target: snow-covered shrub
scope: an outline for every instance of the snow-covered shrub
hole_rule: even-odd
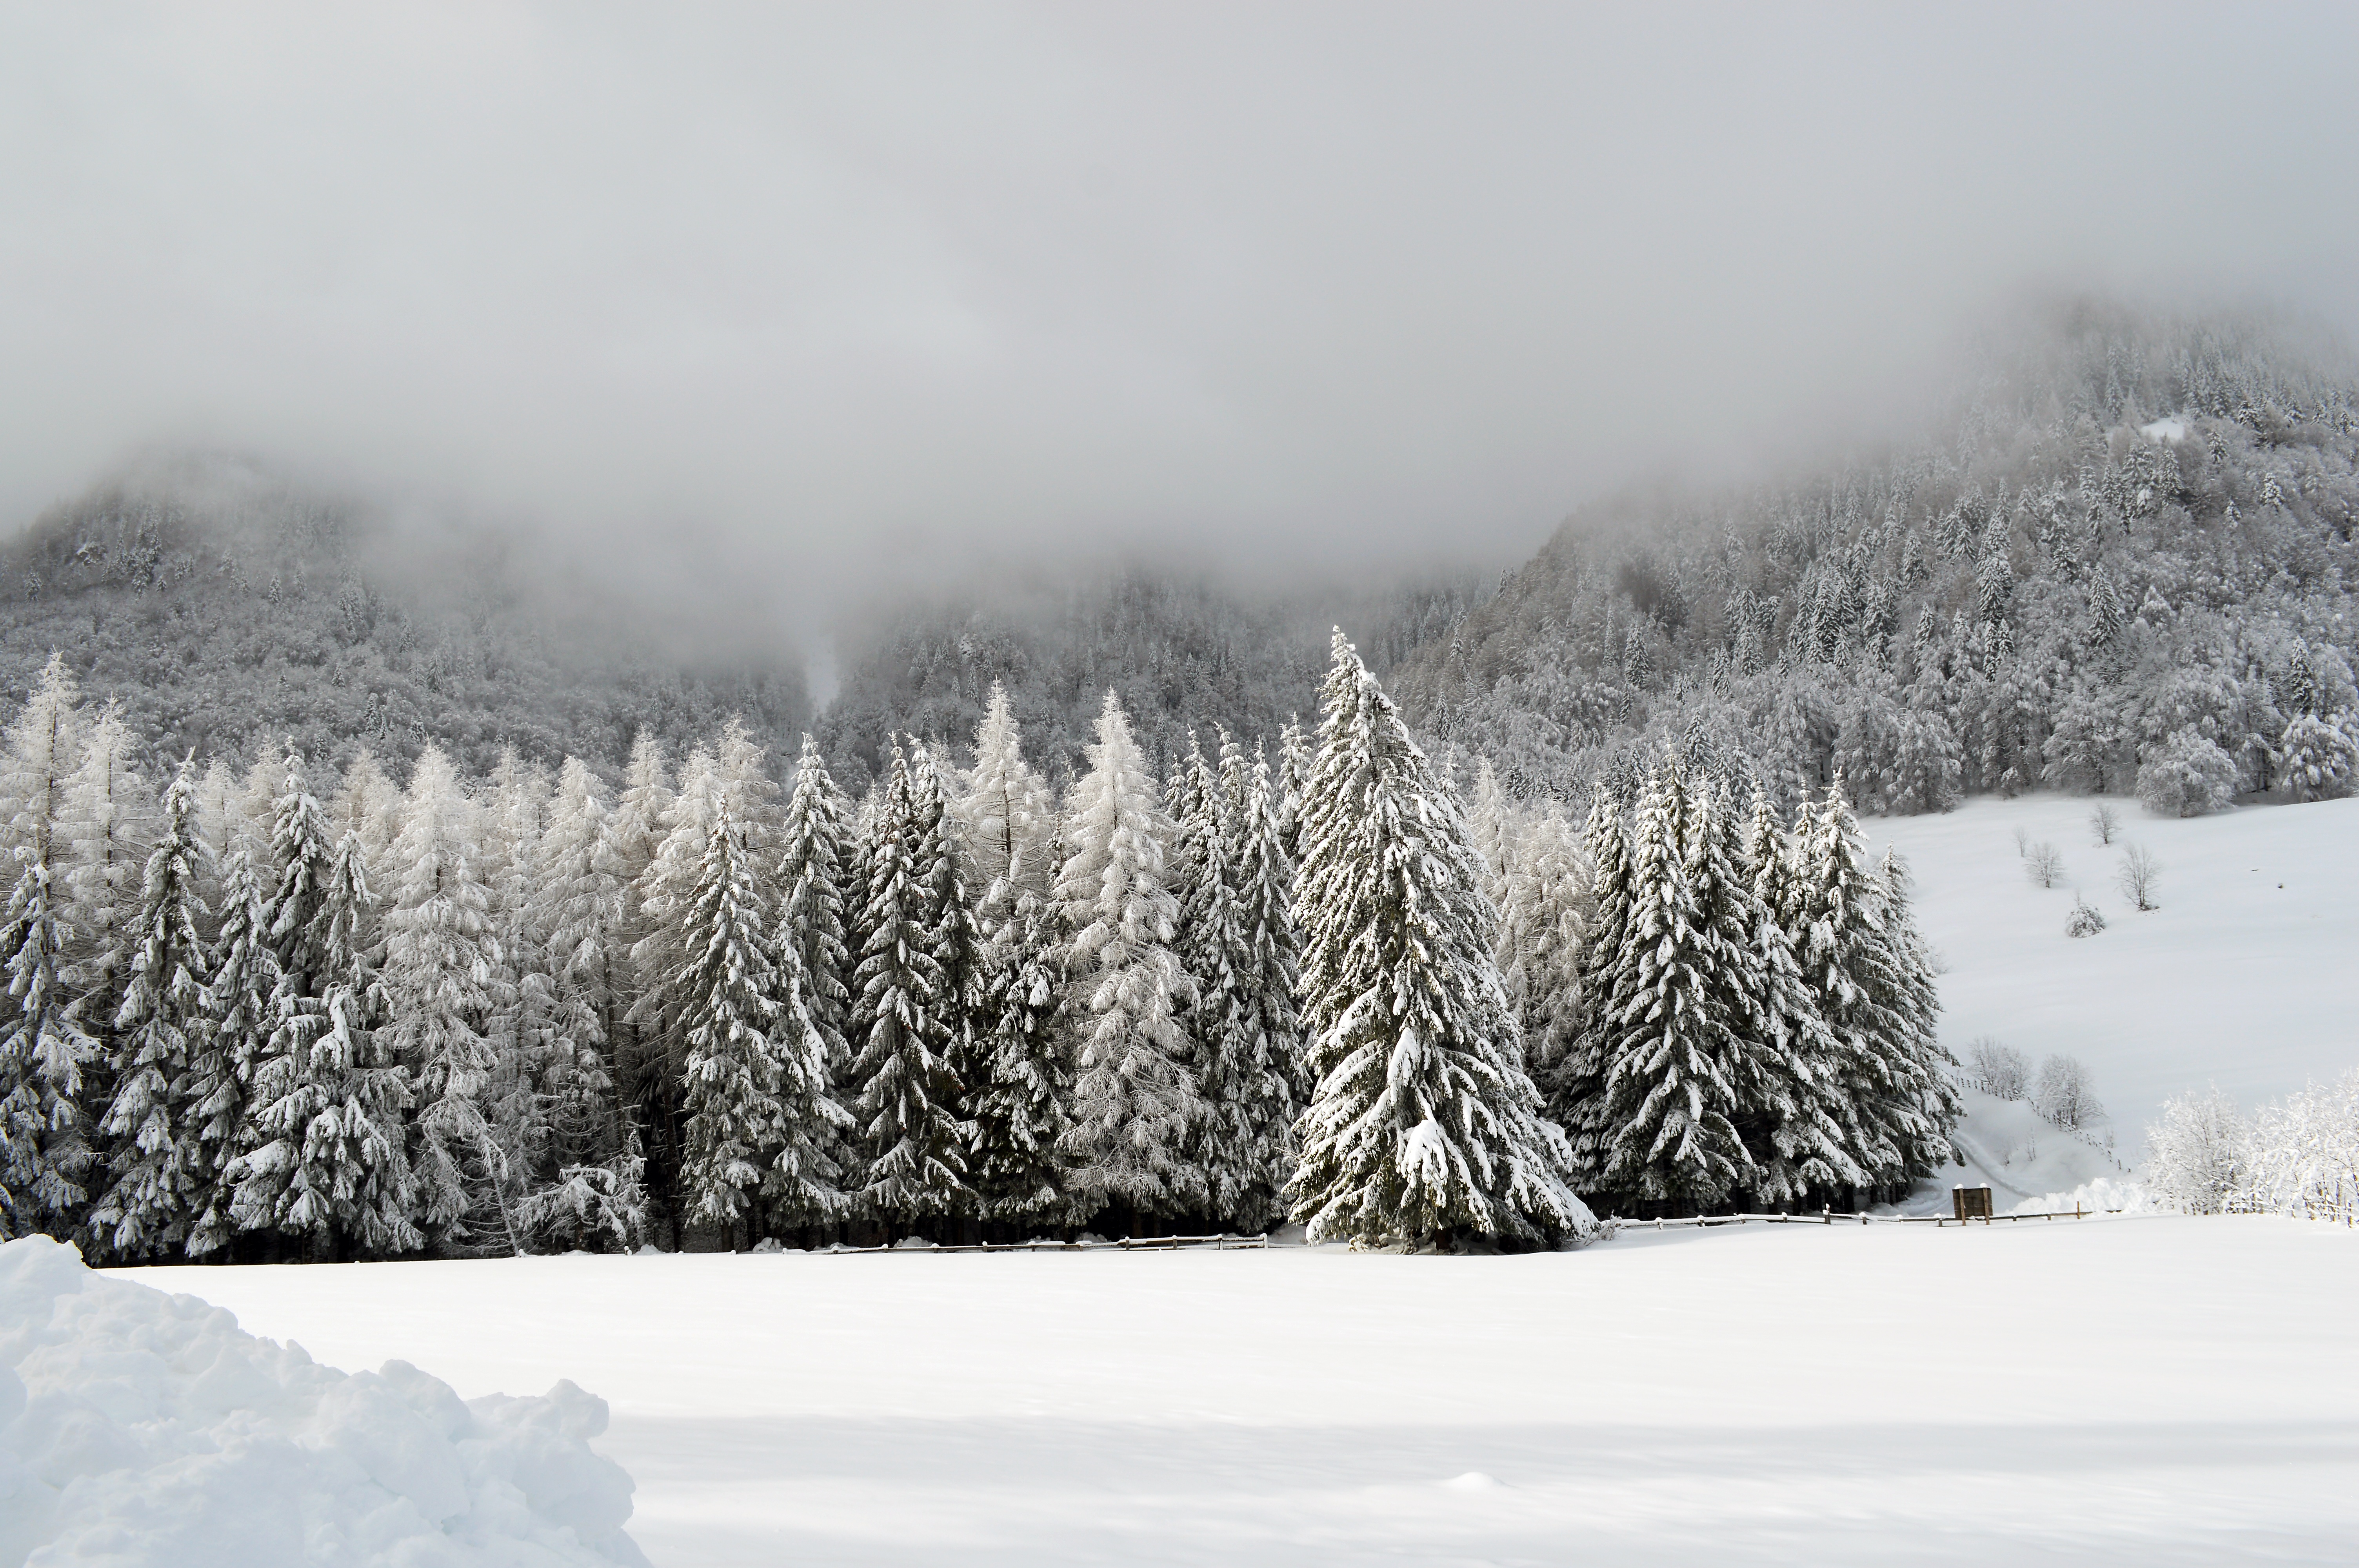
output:
[[[631,1510],[629,1476],[587,1446],[606,1424],[605,1402],[564,1381],[542,1398],[461,1400],[448,1386],[402,1361],[352,1375],[313,1363],[301,1348],[244,1334],[228,1311],[86,1270],[72,1248],[35,1236],[0,1244],[0,1563],[102,1562],[122,1568],[177,1568],[199,1563],[286,1568],[325,1563],[594,1568],[647,1563],[622,1528]]]
[[[2040,1115],[2059,1126],[2074,1130],[2104,1117],[2103,1107],[2094,1096],[2088,1070],[2077,1058],[2064,1054],[2052,1054],[2042,1061],[2032,1105]]]
[[[2143,846],[2132,844],[2126,847],[2115,879],[2117,886],[2139,912],[2150,912],[2158,907],[2156,898],[2156,887],[2162,869],[2159,861]]]
[[[2359,734],[2354,734],[2353,716],[2342,713],[2327,719],[2302,713],[2288,722],[2278,745],[2277,776],[2284,788],[2299,802],[2340,797],[2350,792],[2354,773],[2359,773]]]
[[[2215,1087],[2204,1094],[2188,1093],[2165,1101],[2160,1120],[2147,1129],[2149,1155],[2145,1173],[2147,1189],[2157,1200],[2198,1214],[2215,1214],[2245,1192],[2251,1171],[2253,1130],[2232,1100]]]
[[[1985,1091],[2004,1100],[2023,1101],[2030,1097],[2030,1063],[2022,1053],[1989,1036],[1981,1036],[1969,1044],[1967,1063],[1973,1073],[1981,1079]]]
[[[2138,796],[2148,810],[2158,816],[2189,817],[2222,809],[2233,803],[2238,772],[2234,761],[2215,743],[2190,729],[2181,729],[2171,735],[2158,754],[2140,768],[2137,783]]]
[[[2069,937],[2079,938],[2090,936],[2103,932],[2106,927],[2106,923],[2101,912],[2080,899],[2076,893],[2075,905],[2067,922],[2066,934]]]
[[[2061,880],[2064,873],[2063,860],[2060,851],[2050,843],[2042,842],[2030,846],[2025,856],[2027,875],[2035,885],[2043,889],[2053,889]]]

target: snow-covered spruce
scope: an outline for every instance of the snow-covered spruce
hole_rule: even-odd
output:
[[[1299,1130],[1302,1163],[1288,1191],[1293,1213],[1314,1238],[1431,1245],[1462,1236],[1549,1242],[1588,1235],[1595,1222],[1564,1181],[1571,1158],[1560,1129],[1544,1119],[1491,951],[1492,913],[1481,895],[1482,870],[1456,802],[1436,781],[1393,705],[1339,631],[1323,697],[1319,748],[1303,784],[1299,916],[1305,940],[1301,981],[1317,1090]]]
[[[647,1563],[624,1529],[631,1511],[631,1479],[587,1444],[605,1428],[606,1403],[565,1381],[541,1398],[461,1400],[447,1385],[402,1361],[354,1375],[315,1364],[300,1348],[242,1333],[230,1312],[84,1269],[71,1249],[43,1237],[0,1244],[0,1563],[101,1561],[128,1568],[234,1562],[250,1568],[300,1568],[319,1563],[406,1563],[457,1568],[606,1568]]]

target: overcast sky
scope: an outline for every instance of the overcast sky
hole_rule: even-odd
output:
[[[147,446],[216,445],[542,521],[606,558],[722,560],[806,603],[901,569],[937,579],[981,558],[1193,540],[1232,563],[1525,552],[1583,498],[1697,455],[1738,469],[1872,413],[1938,356],[1962,319],[2029,287],[2292,302],[2339,326],[2359,322],[2358,7],[1771,6],[1161,5],[73,6],[0,6],[0,523],[11,528]]]

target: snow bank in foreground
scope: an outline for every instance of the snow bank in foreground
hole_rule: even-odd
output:
[[[607,1424],[606,1402],[562,1381],[545,1398],[460,1400],[449,1386],[399,1360],[355,1376],[313,1363],[302,1348],[245,1334],[229,1311],[87,1271],[72,1249],[38,1236],[0,1245],[0,1568],[88,1561],[122,1568],[277,1568],[299,1564],[397,1563],[406,1568],[640,1564],[647,1561],[621,1528],[631,1512],[629,1476],[586,1445]]]

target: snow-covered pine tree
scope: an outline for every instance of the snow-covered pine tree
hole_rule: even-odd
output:
[[[1962,1104],[1949,1074],[1959,1064],[1938,1041],[1939,989],[1931,957],[1914,917],[1906,867],[1888,845],[1876,871],[1884,904],[1882,923],[1889,965],[1870,974],[1871,983],[1884,989],[1885,1011],[1894,1022],[1886,1101],[1882,1108],[1901,1155],[1903,1178],[1913,1181],[1955,1160],[1957,1152],[1949,1134],[1963,1115]]]
[[[113,1097],[114,1023],[126,979],[131,927],[139,912],[143,871],[154,834],[154,801],[132,758],[136,744],[117,703],[109,702],[86,727],[77,765],[66,782],[62,828],[69,896],[64,912],[78,1018],[101,1049],[93,1074],[94,1104]]]
[[[1258,757],[1249,770],[1235,741],[1223,735],[1221,788],[1227,803],[1229,837],[1225,858],[1231,872],[1237,950],[1231,962],[1234,1000],[1229,1021],[1233,1073],[1245,1138],[1238,1195],[1231,1216],[1241,1228],[1260,1230],[1278,1221],[1286,1213],[1285,1190],[1296,1169],[1294,1127],[1310,1095],[1296,989],[1300,936],[1294,916],[1295,875],[1284,848],[1280,804],[1270,769]]]
[[[1311,762],[1311,752],[1298,718],[1292,719],[1280,729],[1275,793],[1282,843],[1289,864],[1299,868],[1303,864],[1300,827],[1304,806],[1303,791]]]
[[[745,1217],[748,1247],[766,1232],[768,1222],[798,1225],[830,1219],[841,1207],[838,1170],[821,1147],[824,1128],[842,1115],[827,1095],[825,1047],[808,1018],[798,977],[781,976],[749,862],[726,795],[718,803],[683,924],[687,961],[669,983],[679,997],[684,1042],[683,1105],[686,1119],[681,1184],[692,1220],[731,1229]]]
[[[190,1257],[206,1257],[230,1243],[237,1229],[234,1213],[236,1160],[257,1141],[251,1116],[256,1076],[268,1048],[279,972],[268,938],[269,916],[263,876],[250,849],[233,849],[223,872],[213,973],[204,991],[209,1020],[201,1049],[193,1052],[176,1098],[189,1107],[185,1143],[196,1184],[186,1250]]]
[[[687,759],[662,819],[660,836],[633,890],[637,916],[632,956],[637,991],[627,1016],[635,1048],[624,1063],[625,1095],[649,1150],[659,1192],[677,1226],[690,1201],[674,1187],[683,1156],[684,1124],[679,1094],[685,1050],[679,999],[669,984],[689,960],[685,925],[707,841],[724,791],[712,753],[699,746]]]
[[[1602,1001],[1614,1023],[1606,1089],[1611,1141],[1603,1179],[1611,1189],[1643,1201],[1708,1210],[1754,1176],[1750,1156],[1736,1130],[1741,1087],[1752,1078],[1760,1041],[1757,1006],[1764,983],[1750,911],[1750,876],[1734,854],[1736,838],[1708,778],[1690,776],[1669,748],[1652,771],[1636,808],[1632,859],[1635,901],[1625,953],[1617,962],[1614,990]]]
[[[992,932],[986,952],[977,1081],[968,1086],[972,1135],[969,1175],[984,1219],[1016,1227],[1059,1223],[1070,1218],[1063,1146],[1070,1130],[1071,1072],[1063,1053],[1061,976],[1059,968],[1065,939],[1053,903],[1027,886]]]
[[[930,901],[918,856],[918,807],[908,759],[897,742],[867,851],[868,887],[861,925],[866,935],[856,976],[854,1026],[859,1044],[854,1073],[861,1092],[856,1111],[867,1164],[853,1202],[857,1211],[894,1226],[937,1218],[973,1199],[966,1179],[966,1133],[957,1114],[962,1090],[949,1056],[952,1038],[940,1011],[943,983],[931,934],[920,924]]]
[[[1921,1163],[1928,1151],[1948,1152],[1948,1132],[1957,1115],[1955,1099],[1919,1083],[1918,1065],[1940,1047],[1916,1034],[1930,1019],[1913,1015],[1921,1003],[1907,957],[1888,934],[1889,892],[1863,862],[1859,832],[1839,777],[1811,820],[1800,860],[1800,885],[1792,925],[1799,934],[1798,957],[1834,1044],[1837,1071],[1849,1108],[1853,1145],[1848,1152],[1874,1188],[1894,1188],[1933,1167]]]
[[[501,992],[499,948],[481,874],[478,811],[440,748],[429,745],[417,762],[405,799],[404,825],[390,852],[398,879],[386,916],[381,982],[388,1021],[383,1034],[393,1055],[408,1070],[416,1105],[409,1152],[417,1198],[416,1223],[436,1242],[461,1245],[470,1238],[463,1223],[477,1201],[491,1144],[483,1099],[495,1062],[484,1031],[508,999]]]
[[[1435,1245],[1460,1235],[1543,1240],[1589,1233],[1594,1221],[1562,1179],[1571,1157],[1560,1129],[1544,1119],[1491,952],[1492,913],[1481,895],[1483,870],[1453,796],[1437,784],[1394,705],[1338,630],[1323,693],[1319,750],[1303,785],[1298,914],[1305,937],[1300,989],[1318,1089],[1298,1129],[1302,1161],[1288,1195],[1312,1238]]]
[[[1249,1209],[1258,1220],[1267,1195],[1250,1193],[1261,1173],[1255,1162],[1256,1141],[1244,1099],[1246,1041],[1238,968],[1245,961],[1245,939],[1238,920],[1235,874],[1231,863],[1234,832],[1229,798],[1190,731],[1185,754],[1176,762],[1166,802],[1175,819],[1171,868],[1180,900],[1174,947],[1188,978],[1189,998],[1182,1018],[1191,1044],[1187,1062],[1195,1080],[1201,1111],[1189,1138],[1190,1159],[1204,1189],[1206,1212],[1216,1221],[1255,1227],[1238,1217]]]
[[[756,742],[741,716],[732,715],[723,726],[714,755],[714,765],[722,795],[726,799],[742,844],[756,867],[766,868],[775,864],[779,851],[779,830],[783,818],[782,790],[767,770],[766,749]],[[766,914],[773,897],[765,879],[757,874],[752,884]]]
[[[255,1141],[232,1165],[234,1219],[241,1229],[275,1231],[320,1257],[384,1256],[416,1250],[425,1239],[411,1220],[414,1194],[405,1142],[404,1113],[411,1104],[408,1070],[393,1060],[381,1031],[383,997],[370,967],[375,903],[367,882],[366,842],[357,827],[339,837],[321,877],[305,957],[317,1001],[283,1021],[289,1050],[273,1053],[256,1079],[250,1113]]]
[[[1607,1109],[1607,1078],[1619,1030],[1609,1003],[1618,985],[1636,902],[1634,865],[1620,808],[1607,790],[1595,791],[1582,835],[1582,854],[1589,868],[1588,922],[1579,958],[1582,1014],[1579,1026],[1560,1057],[1541,1064],[1549,1115],[1565,1129],[1573,1161],[1570,1180],[1580,1192],[1603,1193],[1613,1130]]]
[[[912,863],[922,890],[922,903],[917,918],[918,928],[926,934],[940,981],[935,1006],[947,1039],[951,1069],[963,1086],[979,1082],[985,1072],[977,1055],[987,1026],[982,1020],[982,994],[984,983],[983,936],[970,894],[970,884],[963,862],[963,835],[951,809],[940,773],[929,750],[913,741],[910,760],[911,799],[913,811]]]
[[[1167,858],[1173,829],[1117,697],[1110,689],[1097,722],[1098,741],[1085,750],[1090,770],[1074,784],[1065,824],[1069,848],[1055,887],[1060,916],[1071,934],[1067,955],[1068,1008],[1078,1040],[1069,1144],[1071,1188],[1083,1213],[1115,1206],[1127,1219],[1142,1215],[1176,1217],[1200,1211],[1207,1199],[1201,1173],[1190,1163],[1188,1140],[1203,1114],[1179,1014],[1189,1000],[1189,979],[1171,946],[1177,935],[1178,902],[1169,886]]]
[[[9,1012],[0,1031],[0,1200],[10,1237],[41,1233],[68,1236],[79,1222],[87,1192],[83,1183],[95,1158],[82,1102],[82,1067],[97,1049],[78,1023],[63,982],[65,935],[54,911],[50,870],[35,846],[19,844],[15,850],[18,872],[0,938],[9,979]]]
[[[1800,878],[1792,846],[1776,818],[1765,791],[1756,787],[1745,849],[1753,877],[1753,916],[1763,979],[1760,1005],[1772,1076],[1744,1087],[1738,1127],[1758,1170],[1752,1189],[1762,1204],[1797,1203],[1809,1192],[1861,1184],[1866,1177],[1850,1153],[1858,1141],[1839,1071],[1840,1052],[1820,1011],[1817,995],[1802,978],[1792,919],[1800,901]]]
[[[847,802],[829,773],[814,739],[806,733],[781,831],[781,851],[775,881],[778,892],[778,917],[773,946],[785,964],[790,948],[803,980],[807,1013],[827,1053],[829,1094],[842,1106],[857,1102],[852,1030],[853,964],[847,910],[865,901]],[[849,1184],[860,1165],[855,1139],[841,1133],[828,1152]]]
[[[202,931],[209,915],[198,892],[204,846],[196,830],[193,755],[183,762],[164,797],[161,832],[145,867],[141,898],[126,931],[129,956],[124,999],[116,1016],[114,1093],[101,1129],[109,1151],[110,1186],[92,1211],[89,1226],[103,1252],[124,1259],[169,1258],[186,1239],[197,1185],[188,1160],[189,1129],[178,1089],[208,1025],[204,989],[212,974],[211,951]]]

